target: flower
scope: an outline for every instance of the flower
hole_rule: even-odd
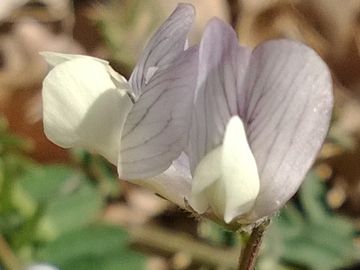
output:
[[[159,174],[168,168],[173,160],[177,158],[186,145],[187,134],[191,120],[191,107],[197,72],[197,47],[185,48],[187,43],[186,38],[194,17],[194,10],[191,5],[179,4],[175,10],[156,32],[146,47],[129,80],[114,71],[106,61],[87,56],[62,54],[46,52],[41,53],[53,68],[43,82],[43,120],[45,133],[52,142],[64,148],[81,147],[100,154],[118,167],[120,179],[129,179],[145,178]]]
[[[235,222],[249,224],[272,214],[285,204],[296,192],[313,162],[324,140],[328,130],[333,104],[331,77],[327,66],[313,50],[298,42],[287,40],[275,40],[264,42],[253,50],[240,46],[235,33],[229,25],[215,18],[208,23],[201,41],[199,52],[199,65],[192,123],[187,151],[162,177],[177,178],[187,187],[187,192],[176,195],[185,197],[189,208],[200,214],[210,214],[227,223]],[[178,197],[173,201],[180,201]]]
[[[196,46],[185,50],[186,39],[194,14],[192,6],[181,3],[150,41],[128,82],[111,68],[107,62],[92,57],[46,53],[45,57],[54,68],[45,79],[43,90],[45,131],[50,140],[63,147],[80,146],[101,154],[118,167],[119,177],[149,188],[179,205],[200,214],[215,215],[217,220],[248,224],[270,215],[284,205],[297,190],[314,160],[325,138],[329,125],[333,102],[331,79],[327,66],[313,50],[298,42],[287,40],[274,40],[263,43],[253,50],[239,46],[235,33],[229,25],[216,18],[208,22],[198,50]]]

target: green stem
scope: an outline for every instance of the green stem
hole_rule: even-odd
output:
[[[266,230],[270,222],[270,219],[267,219],[255,227],[253,229],[247,242],[245,246],[241,251],[241,254],[239,260],[239,265],[238,270],[251,270],[255,269],[256,260],[260,249],[265,230]]]

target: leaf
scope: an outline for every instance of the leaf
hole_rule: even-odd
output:
[[[132,251],[127,248],[127,235],[125,231],[117,227],[102,225],[94,225],[67,233],[51,242],[40,251],[39,259],[49,262],[57,266],[63,270],[83,269],[90,270],[95,270],[100,269],[105,270],[128,269],[144,269],[144,258],[136,252]]]
[[[84,176],[75,170],[70,168],[63,165],[52,165],[41,167],[34,165],[26,171],[26,173],[19,180],[20,185],[26,190],[33,199],[41,203],[58,196],[62,188],[67,182],[69,186],[71,180],[74,184],[79,183],[84,181]]]
[[[309,220],[313,223],[320,223],[329,216],[330,213],[326,205],[324,197],[325,189],[324,185],[320,183],[321,179],[312,170],[308,175],[308,180],[303,183],[301,191],[299,194],[299,198],[301,202],[301,204],[304,209],[305,214]]]
[[[52,233],[56,235],[61,234],[74,229],[80,228],[85,225],[88,224],[96,219],[102,207],[102,202],[100,194],[92,187],[88,185],[84,185],[78,190],[66,196],[60,197],[49,202],[45,209],[44,218],[45,225],[50,225]]]
[[[310,172],[299,193],[299,198],[300,204],[298,208],[293,202],[289,204],[284,209],[273,225],[269,233],[267,245],[270,245],[272,251],[277,250],[278,260],[285,262],[288,264],[300,266],[307,269],[324,270],[337,269],[351,264],[355,258],[355,251],[353,241],[356,232],[354,226],[345,218],[335,214],[327,207],[325,200],[325,188],[318,175],[313,172]],[[277,238],[277,242],[272,240]]]
[[[88,224],[96,219],[103,205],[101,195],[85,176],[80,172],[64,165],[49,165],[51,166],[37,167],[35,166],[28,170],[24,176],[18,182],[32,199],[33,198],[43,210],[43,214],[40,221],[37,230],[38,237],[43,240],[52,239],[60,234],[80,227]]]

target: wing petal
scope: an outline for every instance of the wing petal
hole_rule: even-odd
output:
[[[144,90],[138,100],[135,104],[125,123],[118,166],[118,170],[120,177],[127,180],[131,179],[152,177],[166,170],[170,165],[173,160],[177,158],[186,146],[191,117],[193,96],[196,81],[198,49],[194,47],[182,53],[172,66],[156,70],[152,78],[148,84],[144,86]]]
[[[186,44],[187,36],[194,18],[195,14],[193,6],[189,4],[179,4],[172,14],[169,17],[159,28],[149,42],[144,51],[129,80],[134,92],[135,96],[139,97],[144,90],[146,82],[149,78],[148,73],[150,68],[156,67],[157,68],[164,68],[173,62],[177,58],[179,54],[183,52]]]

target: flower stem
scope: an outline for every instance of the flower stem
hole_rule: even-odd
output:
[[[247,242],[245,246],[241,251],[241,254],[239,260],[239,265],[238,270],[251,270],[255,269],[256,260],[260,249],[265,230],[266,230],[270,222],[270,219],[266,219],[261,223],[253,228],[253,229]]]

